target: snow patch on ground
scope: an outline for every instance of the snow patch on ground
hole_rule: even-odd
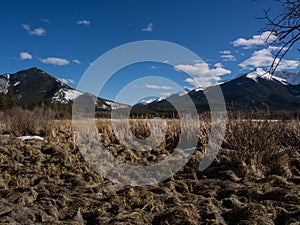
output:
[[[21,136],[19,137],[18,137],[21,141],[30,140],[44,140],[44,138],[39,136]]]

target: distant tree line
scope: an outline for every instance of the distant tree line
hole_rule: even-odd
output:
[[[16,102],[15,98],[10,90],[6,94],[2,92],[0,95],[0,109],[10,109],[14,107],[15,105],[16,107]]]

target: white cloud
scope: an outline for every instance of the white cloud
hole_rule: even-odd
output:
[[[274,60],[273,51],[277,51],[281,48],[278,47],[270,46],[267,48],[256,51],[252,54],[250,58],[247,59],[238,65],[244,69],[250,69],[258,67],[270,67],[271,65]],[[286,69],[293,69],[297,68],[300,64],[300,61],[294,60],[290,60],[282,59],[278,67],[279,70]],[[275,63],[279,62],[279,58]]]
[[[169,97],[171,94],[170,92],[162,92],[158,94],[162,95],[161,96],[165,97]]]
[[[50,23],[50,20],[48,19],[41,19],[39,20],[46,23]]]
[[[89,27],[90,23],[90,21],[88,20],[84,20],[86,19],[82,20],[76,21],[76,24],[80,25],[84,25]]]
[[[149,23],[146,28],[142,28],[142,31],[147,32],[152,32],[153,30],[153,23]]]
[[[224,51],[220,51],[221,57],[223,62],[224,61],[236,61],[236,57],[230,52],[232,51],[226,50]]]
[[[231,51],[227,50],[223,50],[225,51],[220,51],[220,54],[231,54]]]
[[[31,33],[32,35],[41,36],[45,34],[46,33],[45,29],[40,27],[41,28],[35,28]]]
[[[183,65],[185,64],[175,66],[174,68],[179,71],[182,71],[190,75],[192,75],[192,77],[186,79],[185,81],[189,83],[195,87],[207,87],[221,80],[221,76],[225,75],[226,74],[231,74],[231,71],[227,69],[223,68],[223,66],[221,63],[217,63],[214,65],[215,67],[214,69],[210,69],[208,64],[204,62],[200,62],[193,65]]]
[[[72,79],[58,78],[60,81],[66,84],[75,84],[75,81]]]
[[[47,64],[57,65],[60,66],[67,65],[71,62],[68,60],[63,58],[49,57],[48,58],[42,59],[40,59],[41,62]]]
[[[260,35],[255,35],[250,39],[239,38],[233,42],[231,43],[236,47],[242,46],[247,49],[255,46],[259,46],[269,44],[274,42],[275,40],[276,42],[277,37],[275,33],[270,31],[265,31],[267,32],[264,32]]]
[[[221,55],[222,60],[225,61],[236,61],[236,57],[233,55]]]
[[[23,29],[24,29],[28,31],[32,30],[31,29],[31,26],[27,24],[22,24]]]
[[[32,55],[30,53],[26,52],[21,52],[19,56],[20,61],[21,60],[32,59]]]
[[[46,30],[45,29],[41,27],[32,29],[30,25],[26,24],[22,24],[23,29],[25,29],[28,33],[29,35],[38,36],[42,36],[46,34]]]
[[[222,68],[223,67],[222,63],[216,63],[214,66],[218,68]]]
[[[150,65],[150,69],[156,70],[160,68],[157,66],[153,66],[155,65],[151,66]]]
[[[71,61],[75,63],[77,64],[81,64],[81,63],[78,59],[75,59]]]
[[[159,89],[168,90],[172,90],[173,88],[174,87],[168,86],[163,85],[161,86],[153,84],[146,84],[145,87],[151,89]]]

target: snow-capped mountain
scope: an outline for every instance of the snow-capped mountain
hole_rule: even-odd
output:
[[[247,109],[251,108],[262,109],[287,109],[296,110],[300,109],[300,73],[280,72],[273,75],[260,68],[258,68],[250,72],[239,76],[238,76],[231,80],[219,84],[222,90],[224,97],[227,109]],[[210,109],[204,92],[214,91],[216,85],[208,87],[204,90],[200,88],[195,89],[187,93],[194,102],[197,109],[200,110],[205,110]],[[169,100],[175,101],[184,104],[185,98],[175,94],[159,102],[152,102],[145,106],[153,111],[166,112],[174,108],[170,105]]]
[[[44,104],[45,105],[57,104],[58,105],[68,105],[72,103],[74,99],[80,96],[86,94],[82,92],[72,88],[58,79],[48,74],[42,70],[35,67],[12,74],[8,74],[0,75],[0,93],[4,93],[4,97],[9,94],[13,97],[16,105],[30,108],[36,105]],[[108,111],[112,109],[121,108],[127,107],[127,105],[117,103],[107,100],[93,96],[96,100],[95,101],[95,106],[97,110],[103,110]]]
[[[286,83],[290,85],[299,85],[300,83],[300,72],[294,73],[286,71],[281,72],[280,70],[280,72],[276,72],[275,76],[285,80]]]
[[[157,100],[159,98],[145,98],[147,99],[143,99],[139,101],[136,105],[142,105],[140,106],[145,105],[146,105],[151,103]]]
[[[276,80],[284,84],[288,84],[287,80],[285,79],[272,74],[266,71],[261,68],[258,68],[254,70],[247,74],[246,73],[246,77],[252,79],[257,82],[259,82],[259,78],[269,80]]]
[[[174,94],[170,95],[165,95],[160,97],[148,98],[143,99],[138,102],[135,106],[140,106],[147,105],[153,103],[158,103],[170,97],[175,98],[173,97],[179,96],[183,96],[187,94],[188,94],[189,90],[182,90]]]
[[[231,80],[218,84],[222,89],[227,109],[238,109],[261,108],[283,109],[300,110],[300,73],[282,72],[278,72],[273,75],[262,69],[258,68],[248,73],[239,76]],[[31,68],[31,69],[20,71],[14,74],[5,74],[0,76],[0,104],[4,102],[2,98],[9,96],[13,99],[16,105],[31,108],[36,105],[42,104],[47,105],[55,104],[58,105],[71,105],[74,99],[80,96],[89,95],[72,88],[58,79],[37,68]],[[198,110],[208,110],[209,106],[204,92],[211,91],[213,92],[217,86],[215,85],[205,89],[199,88],[190,91],[185,90],[172,95],[158,98],[147,99],[134,107],[140,107],[142,112],[147,112],[147,110],[154,112],[168,112],[174,110],[168,101],[185,104],[187,94],[194,101],[195,105]],[[108,111],[115,109],[127,108],[127,105],[110,101],[92,96],[95,100],[95,108],[99,111]]]
[[[271,74],[267,71],[261,68],[258,68],[248,73],[240,75],[230,80],[225,81],[228,82],[232,80],[233,80],[246,75],[246,77],[250,78],[256,81],[258,81],[258,78],[262,78],[268,80],[276,80],[280,82],[285,85],[296,85],[300,84],[300,72],[279,71],[277,71],[273,74]]]

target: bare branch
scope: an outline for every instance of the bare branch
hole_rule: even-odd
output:
[[[277,39],[272,43],[281,46],[275,56],[270,68],[269,72],[274,73],[278,67],[280,63],[286,55],[289,50],[300,40],[300,0],[274,0],[280,4],[282,9],[280,14],[274,17],[270,16],[271,9],[264,10],[265,15],[264,18],[267,21],[264,30],[270,31],[277,36]],[[270,34],[267,40],[267,42],[271,35]]]

